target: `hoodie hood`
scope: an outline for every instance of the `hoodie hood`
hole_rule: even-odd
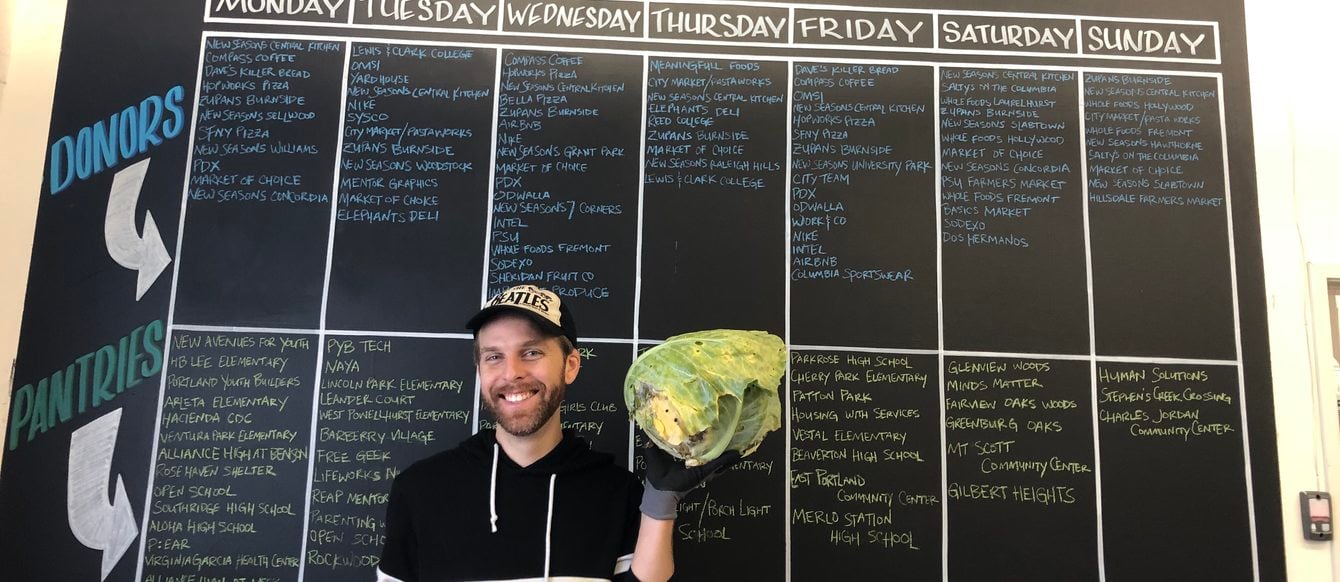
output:
[[[606,453],[593,451],[585,440],[570,429],[564,429],[562,439],[553,450],[527,467],[521,467],[499,450],[497,471],[504,474],[520,473],[539,476],[562,475],[606,466],[614,464],[613,456]],[[490,429],[480,431],[463,442],[461,448],[471,460],[486,466],[493,465],[494,448],[497,443],[495,431]]]

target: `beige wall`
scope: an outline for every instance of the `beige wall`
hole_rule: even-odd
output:
[[[0,0],[0,137],[0,225],[0,380],[4,381],[0,394],[0,426],[4,426],[8,413],[14,359],[28,270],[45,149],[65,5],[64,0]]]
[[[1246,0],[1262,232],[1265,259],[1282,497],[1289,576],[1292,581],[1337,580],[1337,543],[1306,542],[1299,532],[1296,492],[1340,485],[1340,451],[1333,382],[1313,372],[1308,295],[1308,263],[1340,266],[1340,199],[1332,172],[1340,159],[1340,125],[1330,109],[1336,82],[1326,80],[1330,66],[1299,55],[1331,55],[1334,33],[1326,29],[1340,11],[1332,0]],[[41,172],[64,2],[49,0],[0,0],[0,137],[0,260],[0,374],[5,388],[0,391],[0,426],[8,409],[8,397]]]

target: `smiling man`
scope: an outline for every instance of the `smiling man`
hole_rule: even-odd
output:
[[[583,439],[561,428],[559,409],[569,385],[577,378],[581,366],[574,318],[555,293],[525,284],[508,289],[491,299],[466,325],[475,333],[475,361],[480,383],[480,399],[496,420],[497,429],[480,431],[455,448],[415,463],[394,479],[387,510],[386,540],[378,570],[378,581],[499,580],[617,580],[664,581],[673,573],[672,532],[677,503],[685,493],[739,458],[734,453],[702,466],[687,469],[658,449],[647,449],[648,484],[645,488],[630,472],[614,464],[612,455],[592,451]]]

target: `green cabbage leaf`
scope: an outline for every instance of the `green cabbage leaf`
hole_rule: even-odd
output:
[[[727,450],[736,450],[746,457],[757,449],[766,434],[781,427],[781,408],[778,392],[787,357],[787,349],[781,339],[765,332],[721,329],[687,333],[670,338],[640,355],[629,369],[624,386],[625,403],[633,419],[656,445],[693,467],[715,459]]]

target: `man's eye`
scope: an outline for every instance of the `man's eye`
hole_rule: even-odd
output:
[[[538,357],[543,355],[543,351],[531,349],[533,350],[528,350],[523,354],[527,357]]]

